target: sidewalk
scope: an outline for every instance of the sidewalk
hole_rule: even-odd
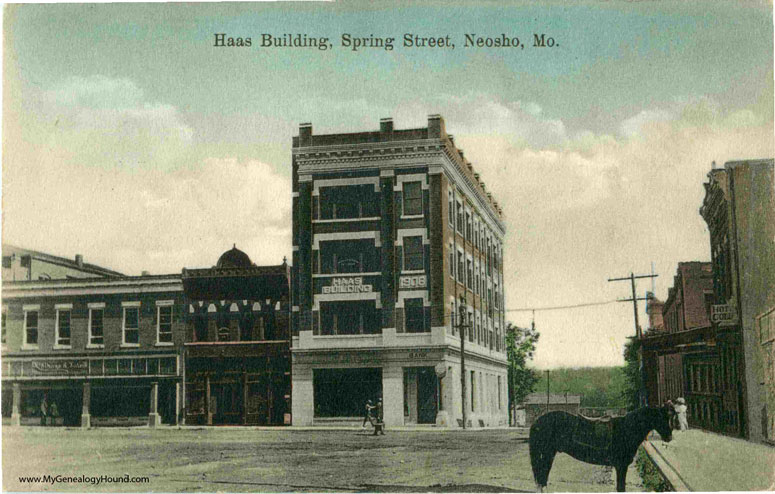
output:
[[[671,443],[666,443],[657,438],[645,442],[644,447],[657,466],[677,491],[738,491],[771,490],[775,489],[775,449],[765,445],[698,430],[674,431]]]

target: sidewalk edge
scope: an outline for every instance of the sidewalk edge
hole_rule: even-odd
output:
[[[642,445],[647,455],[668,483],[672,486],[674,491],[679,492],[690,492],[692,490],[676,470],[650,441],[645,441]]]

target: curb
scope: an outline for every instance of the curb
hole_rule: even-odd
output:
[[[668,461],[657,448],[649,441],[645,441],[642,446],[647,455],[664,479],[670,484],[674,491],[679,492],[689,492],[693,491],[680,475],[676,469]]]

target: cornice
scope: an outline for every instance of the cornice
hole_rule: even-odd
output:
[[[500,232],[501,236],[505,235],[505,226],[488,198],[484,197],[478,186],[467,174],[466,165],[447,139],[425,139],[410,141],[392,141],[373,143],[348,144],[329,146],[313,146],[293,149],[293,154],[298,168],[297,172],[299,176],[323,172],[339,172],[350,171],[357,166],[369,163],[378,168],[396,168],[420,166],[441,166],[448,178],[463,189],[471,200],[477,203],[479,210],[490,219],[491,228]]]

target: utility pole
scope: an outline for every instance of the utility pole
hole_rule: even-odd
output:
[[[643,278],[654,278],[659,275],[653,273],[648,275],[635,275],[632,271],[629,277],[609,278],[607,282],[620,281],[625,281],[629,280],[631,284],[632,298],[628,299],[619,299],[618,302],[632,302],[634,314],[635,332],[636,339],[640,342],[642,335],[642,331],[639,322],[637,300],[648,300],[644,297],[638,298],[636,294],[635,280]],[[639,344],[638,351],[638,360],[641,377],[640,381],[639,399],[641,406],[645,406],[646,399],[644,373],[642,351]]]
[[[467,321],[466,320],[466,308],[464,299],[461,295],[459,302],[460,321],[459,322],[458,327],[460,331],[461,349],[461,394],[462,416],[462,428],[466,429],[466,381],[465,358],[465,345]]]
[[[546,412],[547,414],[550,410],[550,384],[549,375],[550,371],[546,369],[547,390],[547,404]]]

